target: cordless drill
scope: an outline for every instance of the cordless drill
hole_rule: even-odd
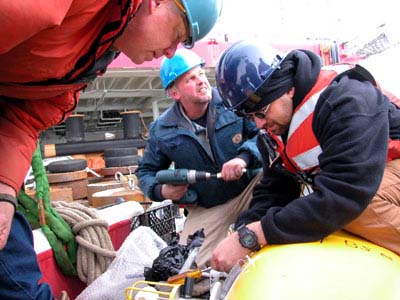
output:
[[[206,181],[213,178],[221,178],[221,173],[214,174],[208,173],[210,172],[192,170],[184,169],[168,169],[166,170],[161,170],[156,173],[156,179],[160,184],[181,185],[194,184],[194,183]],[[193,190],[189,189],[185,192],[185,195],[180,199],[178,203],[182,203],[189,204],[196,202],[197,198],[197,192]]]
[[[206,181],[213,178],[221,178],[221,173],[213,174],[203,171],[190,170],[186,169],[168,169],[166,170],[161,170],[156,173],[156,178],[159,183],[162,184],[180,185],[193,184],[199,182]]]

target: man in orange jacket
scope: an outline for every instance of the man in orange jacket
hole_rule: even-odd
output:
[[[26,221],[16,210],[17,204],[16,196],[30,165],[40,132],[65,120],[77,105],[79,94],[95,77],[104,73],[109,63],[121,52],[127,55],[134,63],[138,64],[163,56],[172,57],[180,42],[190,49],[194,42],[204,37],[214,26],[220,14],[222,0],[62,0],[54,2],[43,0],[19,0],[15,1],[1,1],[0,6],[0,164],[0,299],[53,299],[50,288],[45,284],[37,285],[38,281],[41,277],[32,245],[32,233]]]

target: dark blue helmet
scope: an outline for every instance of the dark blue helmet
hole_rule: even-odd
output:
[[[258,45],[244,41],[239,41],[228,48],[223,52],[219,60],[215,69],[216,75],[216,85],[226,107],[239,110],[243,110],[249,112],[253,111],[262,98],[257,94],[257,90],[270,78],[274,70],[278,69],[283,58],[276,49],[269,47],[259,47]]]

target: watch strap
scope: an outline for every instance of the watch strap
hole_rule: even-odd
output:
[[[18,201],[17,198],[9,194],[0,193],[0,202],[8,202],[12,204],[13,204],[13,205],[16,211],[18,205]]]

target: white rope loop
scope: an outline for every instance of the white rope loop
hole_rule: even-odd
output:
[[[108,224],[105,220],[101,220],[94,209],[86,207],[80,203],[74,202],[69,202],[57,201],[51,203],[57,211],[71,227],[78,245],[77,258],[77,271],[79,279],[89,285],[99,276],[105,272],[112,261],[116,254],[108,232]]]

